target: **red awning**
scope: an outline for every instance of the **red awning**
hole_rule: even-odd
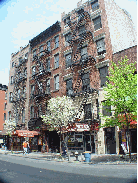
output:
[[[18,130],[14,131],[12,135],[17,135],[19,137],[34,137],[36,134],[36,136],[39,135],[39,132],[35,131],[21,130]]]

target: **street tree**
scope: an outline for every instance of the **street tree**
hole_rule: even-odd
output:
[[[5,123],[3,124],[4,126],[4,130],[5,130],[7,135],[11,136],[13,131],[14,131],[16,126],[16,122],[13,120],[5,120]]]
[[[54,131],[52,130],[56,130],[60,132],[60,153],[61,151],[61,134],[64,128],[65,130],[69,122],[73,122],[73,121],[75,114],[75,108],[73,102],[73,100],[69,97],[66,96],[60,97],[59,96],[55,98],[51,98],[48,103],[48,107],[46,115],[41,116],[43,120],[43,122],[49,126],[49,130]]]
[[[105,106],[106,110],[112,115],[106,116],[101,116],[105,122],[101,127],[112,127],[117,126],[122,127],[120,126],[125,125],[127,128],[127,141],[129,145],[129,151],[130,159],[131,161],[130,140],[130,136],[129,132],[130,120],[131,119],[135,120],[135,118],[137,115],[137,79],[135,63],[129,63],[129,61],[126,56],[125,58],[118,62],[117,64],[112,61],[110,66],[109,69],[109,76],[107,76],[108,81],[106,83],[106,87],[103,88],[104,92],[104,102],[102,102],[102,106]]]

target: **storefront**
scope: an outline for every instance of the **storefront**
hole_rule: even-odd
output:
[[[24,140],[29,141],[30,149],[31,150],[38,150],[38,138],[39,132],[35,131],[21,130],[17,130],[12,133],[12,137],[8,139],[10,140],[9,141],[10,147],[8,148],[14,151],[22,151],[23,149],[23,144]]]

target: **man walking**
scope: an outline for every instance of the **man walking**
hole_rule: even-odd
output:
[[[25,140],[23,143],[23,148],[25,156],[27,152],[27,142]]]

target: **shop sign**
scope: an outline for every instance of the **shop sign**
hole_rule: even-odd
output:
[[[90,131],[90,128],[88,124],[76,124],[77,131],[81,132],[84,131]]]

